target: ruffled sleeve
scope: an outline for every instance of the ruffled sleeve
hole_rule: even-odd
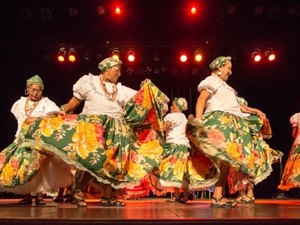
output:
[[[93,88],[90,85],[90,80],[94,79],[92,74],[88,74],[90,75],[85,75],[80,78],[73,86],[73,95],[80,100],[85,100],[87,96],[87,93]]]
[[[21,108],[21,104],[22,100],[23,97],[22,97],[14,103],[11,109],[11,113],[16,117],[14,118],[18,118],[20,114],[21,110],[22,112]]]
[[[290,118],[290,122],[293,128],[294,127],[300,127],[300,113],[296,113],[291,117]]]
[[[201,81],[197,88],[200,93],[201,91],[202,90],[206,90],[211,94],[215,93],[216,91],[222,84],[218,77],[210,76]]]

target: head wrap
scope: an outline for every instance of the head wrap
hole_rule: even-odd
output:
[[[188,109],[188,104],[185,98],[181,97],[177,98],[175,96],[174,100],[173,100],[176,105],[180,110],[184,111]]]
[[[217,69],[223,65],[226,61],[230,61],[231,59],[231,57],[229,56],[219,56],[210,63],[209,67],[213,70]]]
[[[108,57],[110,58],[106,58],[103,60],[98,64],[98,68],[99,68],[101,72],[103,72],[110,68],[115,66],[122,65],[122,61],[118,60],[120,59],[114,59],[116,58]]]
[[[42,87],[42,89],[44,89],[44,85],[42,79],[38,76],[40,75],[36,75],[30,78],[26,81],[26,87],[28,87],[33,84],[36,84]]]

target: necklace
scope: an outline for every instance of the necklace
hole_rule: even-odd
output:
[[[25,115],[28,117],[30,117],[31,114],[36,107],[38,105],[39,101],[33,102],[35,101],[32,101],[27,98],[25,105]]]
[[[118,91],[116,86],[117,85],[113,84],[113,90],[112,92],[108,92],[107,87],[106,89],[106,84],[102,81],[102,77],[100,77],[100,83],[103,90],[107,99],[111,101],[115,101]]]

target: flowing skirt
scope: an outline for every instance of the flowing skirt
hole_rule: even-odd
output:
[[[284,191],[288,191],[290,189],[295,188],[299,188],[300,186],[300,145],[292,145],[287,161],[284,168],[283,174],[281,178],[280,184],[278,188]]]
[[[55,159],[63,168],[67,168],[68,174],[71,174],[70,169],[74,169],[87,172],[93,176],[99,182],[110,184],[116,188],[122,188],[128,185],[136,184],[146,176],[148,172],[153,170],[159,163],[163,154],[163,149],[162,144],[164,139],[164,135],[161,128],[163,122],[161,109],[162,110],[169,100],[149,79],[143,83],[141,88],[133,98],[125,106],[125,115],[123,120],[113,118],[106,115],[70,115],[41,118],[22,130],[21,135],[18,140],[9,146],[0,153],[0,191],[8,191],[16,193],[24,192],[24,187],[30,182],[35,184],[35,188],[26,191],[36,191],[41,182],[38,178],[38,174],[42,172],[41,168],[46,165],[46,159]],[[59,187],[69,186],[70,182],[61,183],[56,181],[66,180],[62,169],[56,173],[51,179],[53,183],[57,183]],[[51,183],[45,176],[43,183]],[[50,187],[45,186],[42,190],[51,189]]]
[[[215,162],[219,159],[226,163],[230,168],[228,179],[231,193],[234,193],[239,190],[244,189],[248,182],[256,184],[268,177],[272,171],[272,163],[276,162],[282,157],[282,153],[269,147],[269,146],[263,139],[261,132],[263,124],[259,118],[255,116],[251,116],[244,118],[228,113],[219,111],[215,111],[210,113],[205,114],[203,118],[203,124],[198,124],[192,121],[189,126],[195,127],[193,131],[189,136],[191,141],[197,146],[199,151],[203,152],[206,156],[212,158]]]

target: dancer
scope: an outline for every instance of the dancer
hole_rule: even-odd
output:
[[[164,138],[162,130],[162,108],[170,100],[148,79],[142,82],[140,90],[136,91],[116,82],[120,76],[121,61],[111,58],[107,58],[99,63],[100,74],[95,76],[91,74],[85,75],[78,80],[74,86],[73,96],[65,108],[64,113],[74,110],[82,101],[84,102],[83,113],[77,115],[73,114],[59,115],[55,117],[43,118],[32,124],[24,135],[21,145],[25,145],[33,152],[39,152],[59,158],[64,166],[88,173],[105,186],[100,205],[105,206],[125,206],[122,202],[118,201],[114,195],[114,190],[123,188],[130,185],[139,183],[153,168],[157,167],[163,154],[162,142]],[[32,183],[35,179],[37,174],[42,171],[35,170],[31,178]],[[86,206],[83,195],[78,206]],[[58,177],[53,178],[52,182],[60,178],[61,172]],[[55,187],[67,187],[71,183],[67,184]],[[4,188],[0,186],[1,191],[12,187]],[[40,164],[45,164],[42,159]],[[49,186],[49,190],[54,188]]]
[[[299,173],[300,169],[300,112],[299,112],[297,113],[296,113],[290,117],[290,122],[292,126],[292,136],[294,139],[289,155],[289,156],[286,162],[280,182],[278,188],[283,191],[287,191],[291,189],[298,188],[300,187],[300,177]]]
[[[37,74],[27,80],[25,93],[27,97],[22,97],[13,104],[11,111],[17,120],[18,122],[18,127],[15,136],[16,138],[14,142],[1,152],[2,158],[0,170],[1,172],[0,180],[2,185],[16,186],[22,183],[22,178],[24,178],[24,174],[30,175],[38,165],[36,164],[31,164],[36,160],[46,157],[37,153],[31,154],[28,153],[29,149],[25,147],[17,148],[18,144],[24,138],[21,132],[22,128],[25,131],[34,121],[38,120],[42,117],[48,116],[55,112],[59,111],[59,107],[52,101],[48,98],[43,96],[44,86],[43,80]],[[34,187],[34,185],[28,185],[20,188],[11,189],[12,192],[19,194],[26,194],[24,198],[18,203],[23,204],[32,204],[32,197],[31,192],[36,192],[35,201],[36,205],[44,205],[43,195],[42,193],[44,189],[41,187]],[[15,170],[19,170],[18,175],[14,178],[11,169]],[[20,162],[24,162],[22,167]],[[43,176],[39,178],[43,181]],[[45,166],[44,170],[47,170]]]
[[[257,151],[250,131],[249,124],[245,119],[244,113],[257,114],[257,111],[245,107],[241,107],[237,100],[236,91],[226,83],[232,72],[232,66],[231,57],[219,56],[209,65],[212,71],[211,75],[204,79],[198,86],[199,96],[196,105],[196,118],[193,122],[196,127],[194,135],[199,142],[194,144],[202,151],[213,159],[217,165],[220,171],[219,179],[216,183],[214,193],[212,198],[211,207],[235,207],[237,202],[227,200],[224,196],[224,187],[231,170],[238,172],[245,176],[250,180],[254,180],[260,178],[260,180],[264,179],[269,175],[272,170],[270,164],[274,160],[266,161],[260,161],[261,164],[256,163],[262,153]],[[264,172],[260,175],[258,172]]]
[[[188,109],[188,104],[185,98],[179,97],[181,98],[174,98],[171,107],[171,112],[167,114],[164,118],[164,125],[163,127],[166,132],[166,142],[164,146],[165,150],[165,156],[160,164],[160,166],[156,172],[159,176],[160,182],[163,188],[175,187],[174,197],[169,201],[173,202],[177,201],[183,203],[187,202],[189,193],[188,188],[188,182],[184,180],[184,176],[186,175],[187,171],[187,161],[189,154],[190,147],[188,139],[186,135],[186,130],[187,118],[183,112]],[[184,191],[184,195],[182,197],[179,192],[182,187]]]

